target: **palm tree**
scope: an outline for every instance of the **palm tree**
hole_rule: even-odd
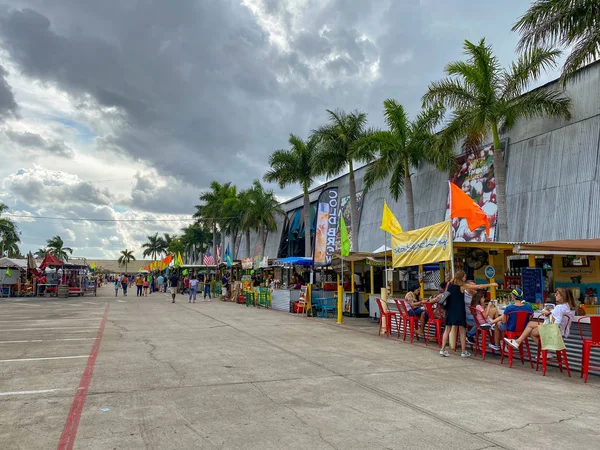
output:
[[[163,238],[158,236],[158,233],[154,233],[156,234],[147,236],[148,241],[142,245],[143,250],[143,257],[151,256],[154,261],[157,257],[165,253],[167,248],[166,242]]]
[[[429,108],[421,112],[414,121],[410,121],[402,105],[392,99],[384,100],[384,117],[389,129],[385,131],[377,131],[358,142],[359,153],[364,152],[367,157],[377,152],[379,157],[368,167],[364,179],[364,189],[365,195],[376,182],[385,180],[390,177],[389,185],[392,197],[397,201],[404,191],[407,214],[407,230],[413,230],[415,226],[413,189],[410,169],[419,167],[423,163],[434,164],[439,170],[448,170],[454,160],[454,156],[451,150],[442,148],[434,145],[435,137],[433,133],[435,128],[443,119],[444,109],[438,106]]]
[[[600,5],[597,0],[537,0],[519,20],[511,30],[520,32],[521,38],[518,45],[519,49],[528,51],[539,46],[549,45],[570,48],[571,52],[563,67],[563,82],[567,81],[581,67],[597,59],[600,55]]]
[[[133,251],[131,251],[127,249],[120,251],[120,257],[119,255],[118,262],[119,266],[125,265],[125,273],[129,272],[128,271],[127,268],[129,262],[137,260],[133,254]]]
[[[259,180],[254,180],[252,187],[248,192],[248,197],[250,202],[250,206],[244,215],[244,222],[258,232],[261,251],[261,260],[264,256],[265,246],[265,231],[272,232],[277,230],[276,216],[285,214],[279,202],[276,198],[272,190],[265,190]]]
[[[194,263],[198,260],[201,253],[205,252],[210,243],[211,233],[206,227],[201,224],[196,223],[182,229],[183,234],[180,239],[183,247],[184,255]]]
[[[39,248],[34,254],[35,258],[42,259],[49,253],[49,250],[46,248]]]
[[[311,257],[312,248],[310,235],[311,223],[309,190],[314,180],[315,172],[313,161],[316,150],[317,141],[314,137],[305,141],[291,133],[288,141],[291,146],[290,150],[277,150],[270,156],[269,163],[271,169],[264,175],[264,180],[268,182],[277,182],[282,189],[289,185],[299,183],[303,192],[303,217],[305,232],[305,257]]]
[[[20,243],[20,238],[18,228],[10,218],[0,217],[0,228],[1,250],[0,257],[4,255],[5,251],[8,250],[9,255],[19,253],[18,243]],[[8,206],[3,203],[0,203],[0,216],[6,211],[8,210]]]
[[[442,104],[453,110],[449,123],[440,135],[438,144],[451,149],[459,140],[466,138],[482,141],[483,137],[492,134],[494,147],[494,169],[496,178],[499,238],[509,240],[506,204],[505,168],[499,134],[500,129],[510,129],[520,118],[531,118],[545,115],[569,119],[571,103],[559,90],[553,87],[536,89],[523,94],[529,83],[539,77],[542,70],[555,66],[559,51],[535,48],[524,54],[506,70],[501,67],[490,46],[482,39],[477,45],[465,40],[464,50],[468,60],[449,63],[445,70],[450,77],[430,84],[427,92],[423,97],[424,106],[438,104]]]
[[[203,221],[208,226],[212,228],[213,236],[212,242],[213,248],[213,255],[216,255],[217,235],[217,228],[224,228],[228,217],[224,215],[226,200],[237,197],[237,187],[228,182],[223,184],[213,180],[210,185],[210,190],[200,195],[199,199],[204,203],[201,205],[196,205],[197,210],[193,217]]]
[[[62,238],[58,235],[57,235],[47,240],[47,252],[51,254],[57,258],[63,261],[68,262],[69,254],[73,254],[73,249],[69,247],[65,247]]]
[[[349,113],[327,110],[330,120],[328,124],[313,130],[313,135],[318,141],[318,148],[313,161],[317,174],[323,174],[329,177],[338,175],[348,167],[349,173],[349,189],[351,213],[352,239],[352,251],[359,251],[358,242],[359,227],[358,210],[356,199],[356,188],[354,172],[354,161],[370,161],[374,156],[357,152],[357,142],[369,134],[365,129],[367,118],[367,114],[357,111]]]

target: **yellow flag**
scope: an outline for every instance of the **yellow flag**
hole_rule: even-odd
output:
[[[182,253],[178,252],[177,259],[177,266],[181,266],[183,265],[183,261],[181,255],[181,254]]]
[[[381,229],[388,232],[392,234],[399,234],[403,232],[402,228],[398,221],[392,212],[387,205],[387,204],[384,200],[384,204],[382,218],[382,222],[380,228]]]

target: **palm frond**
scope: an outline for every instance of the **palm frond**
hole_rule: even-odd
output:
[[[451,109],[464,108],[477,102],[477,98],[474,92],[467,88],[464,84],[457,80],[449,78],[435,82],[431,82],[426,92],[423,96],[423,108],[437,104],[444,105]]]
[[[561,55],[561,51],[549,48],[534,48],[525,52],[517,61],[512,63],[509,71],[503,72],[502,79],[502,99],[510,99],[521,95],[531,81],[538,79],[542,72],[556,67],[557,58]]]
[[[564,65],[562,79],[563,85],[574,76],[578,69],[591,62],[597,60],[600,56],[600,16],[596,28],[597,29],[590,29],[585,31],[573,47],[571,53],[566,60]]]
[[[513,100],[508,104],[505,115],[504,126],[509,129],[513,126],[516,120],[523,118],[528,119],[545,115],[562,118],[568,120],[571,118],[571,111],[572,103],[570,99],[564,96],[562,92],[556,89],[550,88],[539,88]]]

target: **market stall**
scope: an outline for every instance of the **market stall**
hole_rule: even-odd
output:
[[[0,260],[0,297],[8,297],[17,295],[20,291],[22,280],[24,279],[23,275],[27,268],[27,261],[2,257]]]
[[[79,296],[83,296],[87,294],[93,294],[95,297],[97,293],[97,283],[89,275],[89,270],[87,265],[81,265],[65,263],[62,267],[61,285],[66,285],[68,288],[68,295]]]

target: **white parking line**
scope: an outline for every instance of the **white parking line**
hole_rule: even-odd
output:
[[[55,322],[65,320],[88,321],[98,321],[98,318],[66,318],[46,319],[42,319],[28,318],[26,319],[22,319],[4,320],[0,320],[0,323],[10,323],[24,321],[28,321],[49,322]],[[100,318],[101,320],[101,315]]]
[[[122,300],[117,300],[117,302],[124,303],[126,303],[126,301]]]
[[[23,343],[33,343],[44,342],[67,341],[76,341],[91,340],[95,340],[98,338],[64,338],[60,339],[44,339],[24,340],[2,341],[0,341],[0,344]]]
[[[4,332],[15,331],[25,331],[46,330],[87,330],[96,331],[97,329],[98,328],[80,327],[50,327],[52,328],[44,327],[41,327],[37,328],[28,328],[10,329],[6,329],[0,330],[0,331]],[[86,332],[84,331],[77,331],[80,332]]]
[[[70,356],[50,357],[30,358],[14,359],[10,359],[0,360],[0,363],[5,362],[19,362],[38,361],[49,360],[72,359],[87,358],[90,356],[88,355],[80,355],[76,356]]]
[[[40,394],[54,392],[62,390],[69,390],[67,389],[45,389],[43,390],[19,391],[9,392],[0,392],[0,396],[25,395]]]

